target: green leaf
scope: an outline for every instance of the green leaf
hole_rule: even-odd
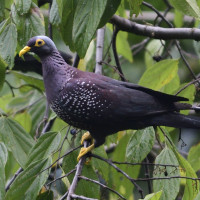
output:
[[[11,12],[13,17],[13,19],[17,25],[18,37],[18,41],[20,45],[21,48],[26,45],[27,42],[31,37],[39,35],[45,35],[44,18],[39,8],[33,3],[32,2],[31,7],[28,13],[22,16],[18,14],[14,3],[11,8]]]
[[[84,57],[88,47],[97,29],[100,22],[100,20],[106,8],[107,2],[107,0],[100,0],[102,1],[96,0],[89,0],[91,1],[85,0],[79,0],[79,2],[77,5],[74,16],[73,27],[72,32],[74,45],[79,56],[82,58]]]
[[[117,10],[121,2],[121,0],[107,0],[106,8],[105,9],[99,24],[98,28],[100,28],[104,26],[110,19],[115,13]]]
[[[119,32],[117,38],[117,49],[118,53],[125,57],[129,62],[133,62],[133,58],[131,49],[127,39],[128,38],[128,34],[125,32]]]
[[[0,42],[1,40],[0,47],[0,56],[4,59],[6,63],[8,63],[9,68],[12,68],[14,64],[14,57],[17,44],[17,31],[16,27],[14,23],[10,23],[1,31],[0,32]]]
[[[22,15],[26,14],[29,10],[31,6],[31,2],[33,1],[29,0],[15,0],[16,7],[19,14]]]
[[[187,15],[194,17],[199,20],[200,18],[199,19],[200,14],[200,10],[197,4],[196,0],[170,0],[170,4],[176,9],[181,12],[185,15],[187,12]]]
[[[171,179],[159,180],[155,180],[153,181],[153,185],[154,191],[158,191],[163,190],[163,192],[161,198],[163,200],[175,199],[178,194],[180,185],[180,179],[176,178],[178,179]],[[175,155],[172,150],[167,147],[166,146],[156,158],[155,163],[156,164],[166,164],[177,165],[178,167],[178,162]],[[153,177],[155,178],[159,177],[158,178],[175,176],[179,176],[180,175],[179,170],[178,168],[170,167],[169,166],[165,167],[159,166],[155,166],[153,174],[154,174]]]
[[[161,90],[165,93],[170,94],[175,94],[175,93],[178,89],[180,86],[180,79],[177,73],[174,78],[167,84],[162,88],[164,90]]]
[[[162,194],[162,189],[161,191],[154,193],[149,194],[145,196],[144,200],[160,200],[160,198]],[[138,199],[141,200],[143,199]]]
[[[33,163],[20,174],[16,179],[11,186],[11,187],[6,194],[6,196],[5,200],[11,200],[22,199],[31,200],[36,199],[37,196],[40,190],[46,181],[48,177],[48,170],[45,171],[41,173],[38,173],[50,166],[51,162],[51,160],[50,159],[46,159],[44,160]]]
[[[142,130],[139,130],[133,133],[130,139],[126,149],[126,160],[130,162],[141,162],[148,154],[151,150],[154,144],[155,136],[155,132],[153,128],[154,127],[149,127]]]
[[[178,27],[182,27],[183,25],[184,20],[183,22],[184,16],[184,14],[175,9],[174,15],[175,13],[174,22],[175,26],[178,28]]]
[[[96,198],[99,199],[99,194],[100,190],[99,186],[93,183],[83,180],[81,180],[78,184],[76,190],[76,194],[81,195],[92,198]],[[64,157],[63,162],[63,170],[67,173],[73,169],[74,169],[77,164],[77,160],[78,152],[73,152],[68,155],[69,156]],[[84,165],[83,172],[82,170],[82,175],[94,180],[98,180],[97,177],[97,176],[93,169],[91,165]],[[73,179],[73,175],[70,175],[68,178],[70,182],[71,183]]]
[[[32,147],[28,156],[28,160],[26,164],[26,166],[28,166],[32,163],[37,161],[42,160],[46,158],[52,154],[52,153],[56,151],[59,145],[61,137],[61,134],[56,132],[48,132],[46,133],[40,137],[36,144]]]
[[[45,90],[44,87],[44,83],[42,77],[40,80],[40,78],[29,75],[19,72],[15,71],[11,71],[11,73],[15,74],[17,77],[23,80],[29,84],[33,87],[37,89],[42,92]]]
[[[192,104],[194,101],[195,96],[196,92],[196,89],[194,85],[191,85],[189,86],[179,93],[178,96],[181,96],[189,99],[190,100],[186,103]],[[189,110],[185,110],[181,111],[181,113],[187,115],[189,112]],[[178,88],[180,89],[184,87],[184,85],[188,84],[186,83],[184,84],[183,84]]]
[[[10,150],[15,158],[22,168],[24,168],[26,161],[27,163],[28,154],[30,150],[34,144],[35,143],[31,136],[27,133],[25,131],[17,122],[9,118],[1,117],[0,120],[0,139],[5,143],[8,148],[8,150]]]
[[[147,69],[142,76],[139,82],[140,85],[156,90],[160,90],[161,88],[167,84],[174,78],[178,71],[178,60],[170,59],[166,60],[164,60],[157,63]]]
[[[8,154],[7,149],[4,143],[2,142],[0,142],[0,161],[4,167],[6,165]]]
[[[72,37],[72,32],[74,17],[75,11],[77,4],[78,0],[64,0],[63,3],[62,17],[62,21],[61,32],[63,39],[68,46],[69,44],[69,47],[73,52],[75,49]]]
[[[137,17],[140,11],[140,5],[142,4],[142,0],[129,0],[130,10],[131,10],[130,14],[132,17],[132,14],[136,14],[136,18]]]
[[[183,200],[194,199],[194,197],[198,194],[199,190],[199,182],[197,181],[192,180],[188,179],[186,179],[186,183],[183,197]],[[173,152],[175,153],[177,158],[179,162],[179,163],[183,169],[184,171],[185,169],[186,175],[187,177],[196,178],[197,178],[197,176],[195,172],[191,166],[188,161],[187,161],[176,151],[177,152]]]
[[[200,143],[199,143],[196,145],[191,147],[189,152],[188,155],[187,159],[188,161],[196,172],[197,171],[200,169]]]
[[[5,0],[1,0],[0,7],[0,20],[1,22],[4,18],[5,12],[4,14],[5,4]]]
[[[61,18],[60,13],[58,7],[57,0],[53,0],[53,1],[50,12],[49,16],[49,20],[52,25],[59,25],[61,22]]]
[[[178,161],[180,166],[181,166],[183,171],[185,172],[185,176],[188,177],[193,178],[197,178],[197,176],[194,170],[191,166],[189,162],[182,157],[177,150],[175,146],[171,140],[171,139],[169,139],[170,141],[168,143],[169,147],[170,145]],[[185,190],[184,189],[184,194],[182,199],[184,200],[193,199],[195,198],[199,191],[199,185],[200,187],[199,181],[192,180],[190,179],[186,179]],[[171,138],[170,137],[168,133],[164,132],[168,135],[168,139],[169,138]]]
[[[29,99],[25,97],[20,96],[12,98],[10,102],[7,104],[7,108],[10,109],[14,110],[12,111],[16,111],[16,110],[21,108],[29,104]]]
[[[21,126],[25,129],[25,131],[29,133],[31,130],[32,122],[30,114],[28,112],[24,112],[22,113],[16,114],[14,118],[17,122],[19,122]]]
[[[7,64],[1,57],[0,55],[0,92],[1,90],[3,87],[3,86],[5,79],[5,73]]]
[[[153,66],[155,64],[155,60],[153,60],[153,56],[158,56],[162,55],[163,50],[164,50],[165,41],[161,40],[163,41],[157,40],[151,40],[146,47],[145,56],[145,64],[147,68]]]
[[[46,101],[43,99],[44,100],[40,101],[31,107],[29,111],[30,114],[32,119],[32,128],[30,134],[33,138],[35,136],[37,128],[38,128],[38,124],[42,121],[44,114],[46,106]]]
[[[0,187],[0,199],[2,199],[3,200],[5,196],[5,186],[6,182],[5,173],[5,166],[7,161],[8,155],[8,153],[6,147],[4,143],[0,142],[0,178],[1,182]]]

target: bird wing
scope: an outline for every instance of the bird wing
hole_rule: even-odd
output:
[[[108,106],[109,104],[108,109],[105,109],[104,115],[109,115],[112,119],[115,118],[117,119],[122,117],[125,118],[129,118],[133,119],[134,118],[143,117],[176,110],[174,103],[166,102],[159,98],[159,96],[155,96],[154,93],[149,94],[145,91],[139,90],[132,87],[125,87],[121,84],[112,84],[112,82],[107,82],[100,79],[97,79],[93,77],[88,78],[88,77],[82,78],[74,78],[69,81],[66,86],[65,90],[75,91],[77,87],[81,87],[84,85],[85,90],[78,90],[77,96],[81,97],[85,96],[87,98],[85,91],[87,91],[87,94],[92,96],[95,92],[96,96],[95,101],[100,102],[105,106],[105,101]],[[89,98],[86,100],[89,101]]]
[[[134,90],[138,90],[144,92],[160,99],[161,100],[168,102],[188,101],[188,99],[183,97],[172,95],[164,93],[157,91],[144,87],[143,87],[139,85],[127,82],[117,81],[119,80],[112,79],[108,77],[96,74],[89,72],[88,71],[88,75],[91,77],[92,75],[93,77],[106,82],[113,85],[120,86],[126,88],[132,89]]]

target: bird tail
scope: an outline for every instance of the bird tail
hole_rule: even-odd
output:
[[[188,115],[184,115],[179,113],[167,113],[162,115],[156,116],[152,118],[150,123],[155,125],[156,126],[166,126],[178,128],[188,128],[199,129],[200,127],[200,117]]]

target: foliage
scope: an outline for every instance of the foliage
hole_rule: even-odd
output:
[[[94,71],[96,50],[96,30],[105,26],[103,74],[116,79],[120,78],[119,70],[116,66],[112,47],[114,25],[109,22],[114,13],[126,19],[133,19],[135,24],[144,24],[147,28],[156,26],[158,32],[160,27],[168,28],[169,24],[162,20],[170,20],[174,27],[189,28],[192,33],[193,28],[199,26],[200,6],[200,0],[177,0],[149,1],[145,3],[141,0],[51,0],[1,0],[0,5],[0,184],[0,199],[5,200],[38,199],[60,199],[67,191],[74,178],[73,170],[68,176],[49,184],[54,179],[67,174],[76,167],[78,151],[73,151],[63,158],[59,159],[67,152],[80,145],[81,132],[70,135],[76,131],[58,118],[51,112],[47,122],[50,128],[46,132],[44,118],[46,100],[44,96],[45,89],[40,71],[41,64],[36,56],[31,54],[29,58],[20,59],[18,53],[31,37],[38,35],[52,35],[55,43],[59,50],[72,54],[76,51],[81,58],[79,69]],[[162,127],[162,131],[152,126],[144,129],[135,131],[131,130],[119,132],[111,136],[107,137],[104,145],[94,150],[94,154],[102,157],[106,160],[93,158],[89,165],[84,165],[82,175],[106,186],[118,192],[127,199],[164,200],[180,198],[185,199],[200,199],[198,176],[197,172],[200,168],[200,145],[197,134],[200,131],[183,130],[184,142],[188,143],[187,158],[181,155],[182,151],[178,146],[178,132],[173,129]],[[145,37],[141,34],[119,31],[116,42],[118,55],[125,78],[144,86],[152,89],[175,95],[178,91],[182,90],[179,95],[188,98],[191,105],[199,101],[198,89],[192,80],[199,71],[200,48],[198,41],[192,41],[165,39],[157,40],[152,32],[150,38]],[[80,180],[75,191],[77,195],[99,199],[118,199],[117,194],[106,189],[93,182]],[[140,196],[137,186],[139,180],[146,184],[141,184],[143,191],[147,191],[144,196]],[[175,18],[170,19],[162,13],[169,12]],[[156,8],[163,18],[157,18],[154,7]],[[40,133],[45,132],[41,137],[37,138],[36,133]],[[116,168],[110,165],[111,160],[117,161],[118,164],[111,162]],[[16,172],[14,183],[10,184]],[[188,21],[190,16],[196,21]],[[181,50],[176,49],[179,42]],[[183,111],[185,115],[190,111]],[[185,19],[182,15],[188,15]],[[189,71],[185,66],[189,66]]]

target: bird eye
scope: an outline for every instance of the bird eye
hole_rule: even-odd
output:
[[[44,45],[45,44],[44,40],[40,39],[38,39],[37,41],[36,39],[35,45],[36,47],[40,47]]]

